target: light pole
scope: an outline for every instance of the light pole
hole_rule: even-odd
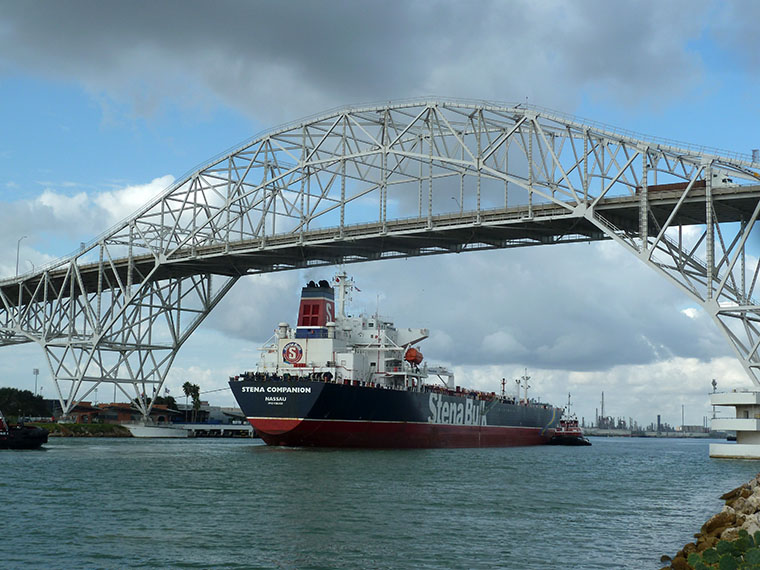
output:
[[[20,244],[22,240],[29,237],[25,235],[18,239],[17,244],[16,268],[16,277],[18,276],[19,258]]]
[[[33,370],[33,374],[35,377],[35,387],[34,394],[37,395],[37,384],[39,372],[39,370],[38,368],[34,368]]]

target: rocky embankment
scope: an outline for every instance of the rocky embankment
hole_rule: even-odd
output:
[[[687,544],[672,559],[668,556],[662,556],[662,562],[670,563],[662,569],[689,570],[699,570],[703,568],[760,568],[760,473],[755,478],[720,497],[726,503],[722,510],[710,518],[694,536],[696,540]],[[731,558],[734,562],[720,561],[724,558]]]

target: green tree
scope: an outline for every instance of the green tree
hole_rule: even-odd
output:
[[[47,407],[42,396],[35,395],[30,391],[7,387],[8,388],[0,388],[0,408],[7,416],[18,414],[24,416],[49,416],[51,413]]]
[[[197,421],[197,413],[200,408],[201,404],[200,397],[199,398],[200,391],[199,386],[186,381],[183,385],[183,390],[186,397],[186,415],[187,413],[187,399],[188,397],[192,398],[192,402],[193,416],[192,420],[193,422]]]
[[[201,401],[199,395],[200,393],[198,385],[193,385],[191,394],[193,410],[193,420],[194,422],[198,420],[198,412],[201,406]]]
[[[175,398],[172,396],[167,396],[161,397],[159,396],[155,398],[155,405],[163,405],[167,406],[170,410],[177,410],[177,404]]]
[[[183,384],[182,388],[186,398],[185,413],[185,421],[187,422],[188,401],[188,397],[190,396],[192,392],[193,386],[194,385],[187,381]]]

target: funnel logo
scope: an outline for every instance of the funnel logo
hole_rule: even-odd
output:
[[[284,362],[290,364],[294,364],[300,361],[303,355],[303,351],[300,345],[294,342],[290,342],[284,346],[282,353]]]

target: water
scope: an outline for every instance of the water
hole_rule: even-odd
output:
[[[723,503],[717,497],[757,474],[760,462],[708,459],[707,440],[594,439],[592,448],[540,447],[505,449],[372,451],[366,450],[304,450],[269,448],[248,440],[51,439],[46,451],[0,452],[0,568],[271,568],[276,569],[361,568],[564,569],[659,568],[661,554],[674,554]]]

